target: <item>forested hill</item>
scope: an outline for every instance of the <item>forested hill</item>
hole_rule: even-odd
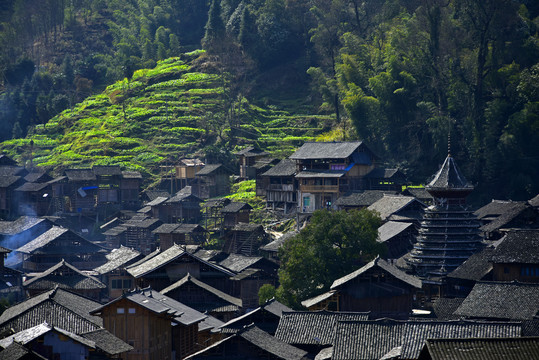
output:
[[[5,0],[0,5],[0,67],[2,82],[0,122],[2,139],[30,137],[5,143],[4,147],[15,151],[15,145],[35,137],[34,146],[44,164],[57,157],[50,154],[67,153],[65,165],[77,165],[79,154],[107,162],[107,154],[96,145],[100,141],[113,141],[98,133],[75,141],[77,131],[92,134],[104,120],[102,111],[117,111],[111,117],[143,130],[139,138],[108,132],[114,138],[139,139],[124,146],[110,161],[120,161],[128,167],[166,159],[171,153],[196,152],[215,144],[226,144],[230,148],[243,143],[232,129],[249,129],[250,139],[278,153],[290,151],[290,141],[281,149],[276,142],[266,142],[256,115],[246,115],[236,124],[235,109],[270,109],[269,128],[285,127],[277,137],[311,138],[327,126],[329,115],[348,138],[360,138],[390,165],[403,167],[414,182],[424,182],[436,169],[447,153],[447,137],[451,133],[451,151],[467,176],[476,186],[483,203],[491,198],[527,199],[539,193],[539,34],[539,2],[502,0],[207,0]],[[205,94],[184,105],[190,112],[171,111],[167,113],[140,115],[129,106],[154,101],[138,108],[150,111],[174,101],[186,101],[184,95],[161,95],[152,82],[163,83],[170,80],[191,79],[189,73],[212,81],[213,95]],[[149,119],[162,117],[154,126],[187,140],[166,151],[159,148],[167,137],[154,141],[146,129]],[[167,59],[201,47],[207,52],[192,64],[193,58]],[[169,76],[153,78],[152,71],[159,73],[166,67],[189,67]],[[77,114],[83,107],[96,112],[94,121]],[[297,126],[294,115],[318,112],[327,116],[298,117]],[[69,130],[54,138],[55,126]],[[83,154],[74,150],[93,147],[95,152]],[[49,148],[41,148],[40,141],[50,141]],[[58,118],[52,117],[65,109],[70,109]],[[152,141],[160,144],[149,152]],[[150,89],[152,101],[143,94]]]

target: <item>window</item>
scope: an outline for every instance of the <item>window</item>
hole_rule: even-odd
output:
[[[117,314],[124,314],[125,312],[125,308],[117,308]]]
[[[309,207],[310,205],[310,197],[304,197],[303,200],[303,206],[305,207]]]
[[[134,308],[129,308],[128,311],[129,314],[134,314],[136,313],[136,309]]]

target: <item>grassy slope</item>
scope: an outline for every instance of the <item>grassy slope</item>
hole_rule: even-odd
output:
[[[195,154],[204,146],[213,144],[217,141],[230,147],[257,142],[263,148],[278,156],[287,154],[305,141],[312,140],[330,126],[330,120],[327,116],[290,114],[272,107],[260,108],[243,101],[239,115],[241,126],[231,132],[223,123],[216,125],[224,128],[222,139],[216,136],[215,126],[211,128],[206,120],[208,114],[222,114],[223,80],[217,75],[193,71],[191,61],[199,54],[195,52],[178,58],[172,58],[159,62],[156,68],[136,71],[132,78],[109,86],[103,93],[90,97],[52,119],[45,125],[37,126],[33,134],[24,139],[17,139],[4,142],[0,148],[22,163],[28,160],[31,152],[29,142],[33,141],[33,164],[52,167],[58,174],[65,167],[86,167],[95,164],[120,164],[123,168],[140,170],[147,175],[157,175],[160,164]]]

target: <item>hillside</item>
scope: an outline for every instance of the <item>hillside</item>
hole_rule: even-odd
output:
[[[137,70],[129,80],[125,79],[107,87],[101,94],[91,96],[55,117],[45,124],[36,126],[34,133],[23,139],[14,139],[3,142],[0,148],[21,162],[28,161],[32,156],[34,165],[47,166],[60,173],[63,168],[89,166],[95,164],[119,164],[126,169],[137,169],[151,177],[160,175],[160,166],[173,164],[182,157],[191,156],[211,157],[212,150],[215,158],[207,160],[226,160],[236,148],[255,143],[277,156],[289,154],[294,148],[328,130],[332,124],[329,116],[292,114],[270,108],[261,108],[249,103],[245,98],[232,98],[225,75],[221,75],[200,71],[204,51],[196,51],[181,56],[160,61],[155,68]],[[216,146],[227,153],[216,151]]]

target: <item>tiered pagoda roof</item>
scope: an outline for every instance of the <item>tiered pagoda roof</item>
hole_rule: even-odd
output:
[[[446,275],[455,269],[466,260],[481,247],[482,240],[479,230],[480,224],[472,212],[466,208],[466,197],[474,188],[463,176],[451,155],[449,153],[442,166],[433,179],[425,188],[434,197],[434,205],[426,209],[423,218],[417,239],[408,262],[416,270],[417,274],[427,280],[432,280],[437,283],[441,284]]]

